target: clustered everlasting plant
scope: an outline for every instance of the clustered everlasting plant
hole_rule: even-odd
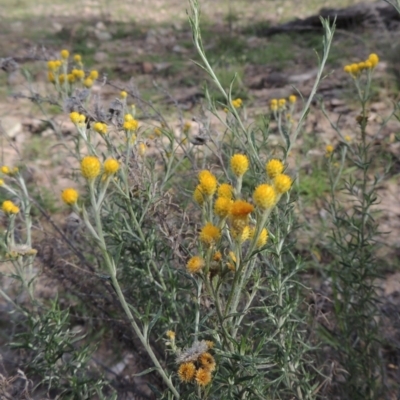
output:
[[[221,93],[224,101],[218,104],[206,93],[208,111],[220,121],[223,132],[213,135],[204,116],[199,137],[191,138],[191,124],[182,122],[177,133],[151,104],[158,121],[150,124],[140,120],[141,109],[132,104],[133,91],[121,90],[106,113],[93,98],[91,89],[100,76],[96,70],[86,72],[81,55],[70,56],[69,50],[62,50],[58,59],[48,61],[48,80],[74,126],[75,183],[63,189],[61,199],[83,222],[84,239],[91,249],[82,255],[98,263],[91,271],[118,302],[113,313],[126,320],[133,342],[146,354],[148,367],[141,375],[157,373],[157,385],[151,386],[158,399],[313,399],[322,396],[324,369],[312,358],[319,350],[312,340],[307,323],[306,290],[299,276],[306,266],[297,253],[295,243],[296,219],[292,189],[297,174],[288,167],[288,157],[300,134],[323,73],[335,29],[324,19],[324,50],[315,84],[308,99],[303,99],[303,108],[296,123],[295,118],[299,94],[270,101],[270,121],[261,128],[246,122],[243,99],[232,97],[232,86],[228,89],[222,86],[206,56],[199,27],[199,6],[197,0],[190,0],[190,21],[195,46],[202,62],[201,66]],[[339,156],[332,145],[325,147],[331,187],[329,208],[332,218],[332,236],[327,246],[334,260],[326,273],[332,282],[335,328],[332,332],[321,323],[321,334],[337,352],[339,361],[349,374],[340,398],[357,398],[356,393],[374,397],[382,388],[376,366],[378,358],[377,329],[374,319],[377,312],[374,276],[373,244],[377,230],[370,214],[379,180],[370,181],[371,152],[366,133],[371,80],[379,58],[372,53],[366,61],[345,66],[355,84],[362,109],[357,121],[361,132],[359,141],[351,143],[332,122],[344,145]],[[104,399],[107,387],[102,379],[87,380],[82,372],[90,357],[89,348],[75,349],[71,344],[76,339],[67,329],[68,316],[53,303],[47,313],[41,316],[37,309],[47,307],[35,295],[35,257],[37,252],[33,247],[31,209],[35,204],[18,169],[3,165],[0,185],[10,197],[1,207],[9,222],[2,247],[13,267],[13,273],[30,296],[31,309],[15,301],[2,289],[0,294],[27,316],[37,351],[49,355],[46,359],[64,366],[53,371],[49,363],[36,359],[31,363],[50,388],[61,384],[60,375],[65,374],[69,383],[78,367],[82,378],[70,394],[83,398],[97,395]],[[337,195],[338,190],[349,194],[359,201],[353,212],[346,211]],[[273,120],[282,139],[278,148],[272,148],[268,139]],[[350,163],[360,170],[355,178],[343,179],[343,168]],[[55,350],[59,344],[62,353],[73,352],[72,362],[64,364]],[[24,236],[16,239],[15,224],[17,218],[24,226]],[[28,348],[30,337],[21,335],[17,348]],[[54,327],[55,339],[44,344],[41,340]],[[155,150],[150,156],[148,145],[151,141]]]

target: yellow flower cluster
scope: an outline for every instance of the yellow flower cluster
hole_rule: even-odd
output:
[[[178,375],[181,381],[186,383],[190,382],[195,381],[197,385],[204,387],[210,383],[212,379],[212,372],[214,372],[216,368],[216,363],[214,357],[208,352],[202,352],[195,360],[181,363],[178,369]]]
[[[18,167],[11,168],[5,165],[0,167],[0,172],[5,175],[12,176],[16,175],[19,171]]]
[[[84,124],[86,119],[85,115],[81,114],[77,112],[71,112],[69,116],[70,116],[70,120],[76,125],[80,124]]]
[[[126,114],[124,118],[124,122],[123,127],[126,131],[135,131],[138,129],[139,123],[137,120],[135,120],[131,114]]]
[[[103,135],[107,134],[108,128],[107,124],[106,124],[102,122],[96,122],[95,124],[94,122],[93,128],[95,131]]]
[[[357,63],[349,64],[344,67],[344,71],[355,77],[359,76],[364,70],[371,70],[375,68],[379,62],[379,58],[377,54],[373,53],[371,53],[368,58],[364,61]]]
[[[270,101],[270,107],[271,111],[275,112],[279,110],[284,110],[286,107],[287,102],[285,98],[277,99],[276,100],[275,98]],[[296,103],[297,99],[298,98],[294,95],[290,95],[288,99],[289,103],[293,105]]]
[[[243,103],[242,99],[238,98],[234,100],[233,99],[232,103],[231,103],[234,108],[236,108],[236,109],[241,107]]]
[[[15,205],[12,201],[8,200],[7,200],[2,203],[2,210],[5,214],[9,215],[13,215],[17,214],[20,210],[19,207]]]

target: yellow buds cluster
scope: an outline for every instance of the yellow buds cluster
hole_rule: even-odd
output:
[[[47,62],[47,64],[49,71],[57,71],[60,67],[62,64],[63,63],[59,60],[51,60]]]
[[[93,128],[95,131],[103,135],[107,134],[108,128],[107,124],[100,122],[96,122],[95,124],[94,122]]]
[[[77,191],[75,189],[71,188],[64,189],[61,195],[62,200],[68,205],[72,205],[76,203],[78,199],[79,195]]]
[[[7,200],[2,203],[2,210],[5,214],[9,215],[13,215],[17,214],[20,210],[19,207],[15,205],[12,201],[8,200]]]
[[[282,98],[278,100],[278,107],[281,109],[285,108],[286,104],[286,99]]]
[[[233,99],[232,103],[231,103],[234,108],[236,108],[236,109],[241,107],[243,103],[242,99],[238,98],[234,100]]]
[[[357,77],[362,71],[366,70],[370,70],[375,68],[379,62],[379,58],[377,54],[373,53],[371,53],[368,58],[367,60],[357,63],[349,64],[344,67],[344,72],[348,73],[354,77]]]
[[[242,154],[236,154],[234,155],[233,155],[230,161],[230,164],[232,172],[238,177],[240,177],[244,175],[247,171],[249,167],[249,162],[248,157]]]
[[[114,158],[110,158],[105,161],[103,166],[104,172],[107,175],[112,175],[116,173],[119,170],[120,166],[119,162],[115,159]]]
[[[199,173],[198,178],[199,176],[199,184],[201,191],[201,193],[205,195],[206,196],[213,196],[217,189],[217,180],[215,176],[209,171],[208,170],[204,170]]]
[[[93,180],[94,179],[100,174],[101,166],[100,160],[97,157],[93,156],[85,156],[81,162],[81,172],[83,176],[84,177],[89,180]]]
[[[123,99],[126,99],[128,95],[129,94],[125,91],[121,91],[120,93],[120,97]]]
[[[270,101],[270,105],[271,111],[273,111],[274,112],[278,110],[278,101],[277,99],[273,99]]]
[[[70,120],[76,125],[80,124],[84,124],[86,119],[85,115],[81,114],[77,112],[71,112],[69,116],[70,116]]]
[[[296,103],[297,99],[296,95],[290,95],[289,98],[289,103],[293,104]]]
[[[7,166],[1,166],[0,168],[0,172],[5,175],[12,176],[16,175],[19,171],[18,167],[11,168]]]
[[[76,79],[81,80],[84,78],[85,74],[85,72],[81,69],[72,69],[71,73]]]
[[[188,271],[192,274],[194,274],[198,272],[204,267],[205,263],[204,259],[203,258],[198,256],[194,256],[189,259],[186,266]]]
[[[263,247],[267,242],[268,238],[268,232],[266,228],[263,228],[256,243],[256,247],[259,248]]]
[[[137,120],[133,119],[133,118],[130,114],[126,114],[128,115],[125,115],[125,121],[123,125],[123,128],[127,131],[135,131],[138,129],[139,123]],[[128,116],[132,117],[131,118],[130,120]]]

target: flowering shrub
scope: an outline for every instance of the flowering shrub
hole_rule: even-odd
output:
[[[92,293],[99,293],[107,299],[109,313],[125,321],[121,328],[146,357],[142,375],[148,374],[156,397],[168,399],[194,399],[317,398],[324,385],[320,376],[324,371],[313,356],[317,351],[309,335],[304,304],[307,290],[299,279],[305,265],[296,253],[294,235],[296,221],[293,190],[297,174],[289,167],[288,157],[300,133],[321,79],[335,29],[324,20],[324,50],[315,84],[296,122],[294,116],[299,103],[295,93],[284,99],[271,99],[269,111],[281,139],[278,148],[272,148],[269,140],[269,127],[256,136],[254,125],[246,126],[244,101],[222,86],[206,56],[199,27],[199,6],[196,0],[191,0],[190,22],[195,45],[205,70],[224,98],[224,104],[217,104],[207,94],[208,111],[216,117],[224,128],[224,134],[213,135],[205,122],[202,134],[194,138],[190,135],[191,125],[184,122],[176,133],[162,115],[153,124],[141,120],[141,109],[132,104],[133,92],[121,89],[106,112],[93,100],[92,91],[100,75],[97,70],[85,71],[83,57],[61,50],[59,59],[47,61],[48,81],[75,128],[74,136],[75,184],[64,188],[60,196],[66,207],[82,219],[84,248],[79,253],[80,270],[100,278],[91,285]],[[365,61],[343,67],[355,84],[362,108],[358,123],[361,133],[357,145],[345,140],[339,157],[332,145],[325,147],[331,190],[332,240],[329,247],[335,261],[327,272],[332,282],[337,330],[329,333],[321,323],[321,331],[329,344],[336,341],[343,344],[343,350],[336,346],[341,364],[350,373],[345,394],[363,393],[364,397],[378,392],[380,388],[374,364],[378,358],[376,328],[370,329],[377,309],[373,289],[373,264],[371,252],[363,249],[371,242],[375,226],[368,218],[377,181],[370,184],[368,176],[371,155],[365,132],[368,121],[367,105],[373,72],[380,59],[375,53]],[[9,225],[3,246],[19,280],[35,306],[41,302],[35,295],[35,251],[31,235],[31,209],[34,205],[19,169],[2,166],[0,184],[11,199],[1,203]],[[336,195],[339,186],[359,199],[361,206],[350,215],[343,210]],[[348,163],[359,168],[362,191],[356,190],[356,181],[342,180],[342,170]],[[54,313],[41,320],[37,315],[29,322],[35,326],[49,325],[64,313]],[[98,380],[92,391],[78,389],[75,396],[90,396],[105,390],[104,381]],[[24,237],[15,242],[15,221],[24,224]],[[58,324],[60,338],[69,338],[64,324]],[[347,266],[351,264],[364,278],[363,284]],[[355,345],[350,338],[355,331],[362,344]],[[21,309],[5,292],[1,291],[2,296]],[[356,330],[350,323],[353,318],[360,322]],[[51,367],[42,363],[45,377]],[[72,249],[78,245],[63,237]],[[360,353],[360,362],[350,365]],[[41,343],[37,332],[34,343]],[[333,168],[334,162],[339,162],[339,169]],[[360,318],[356,311],[366,311]]]

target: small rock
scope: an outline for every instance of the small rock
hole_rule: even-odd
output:
[[[7,137],[11,139],[15,139],[18,134],[22,132],[22,124],[19,119],[14,117],[8,116],[7,116],[0,119],[0,128],[7,136]]]
[[[59,23],[54,21],[53,23],[52,21],[52,26],[55,33],[58,33],[62,31],[64,26]]]
[[[179,54],[187,53],[188,51],[187,49],[179,45],[175,45],[174,47],[173,45],[172,51],[176,53],[181,53]]]
[[[149,62],[143,62],[142,65],[142,73],[145,74],[149,74],[153,72],[154,68],[153,64]]]
[[[20,21],[16,21],[11,24],[11,30],[14,32],[22,32],[23,30],[23,23]]]
[[[94,56],[94,60],[99,63],[106,61],[108,58],[108,54],[104,52],[96,52]]]
[[[96,38],[100,41],[108,41],[112,39],[112,35],[107,31],[97,30],[95,30],[95,34]]]
[[[101,31],[102,30],[107,30],[107,29],[105,25],[102,21],[99,21],[96,25],[96,29]]]

